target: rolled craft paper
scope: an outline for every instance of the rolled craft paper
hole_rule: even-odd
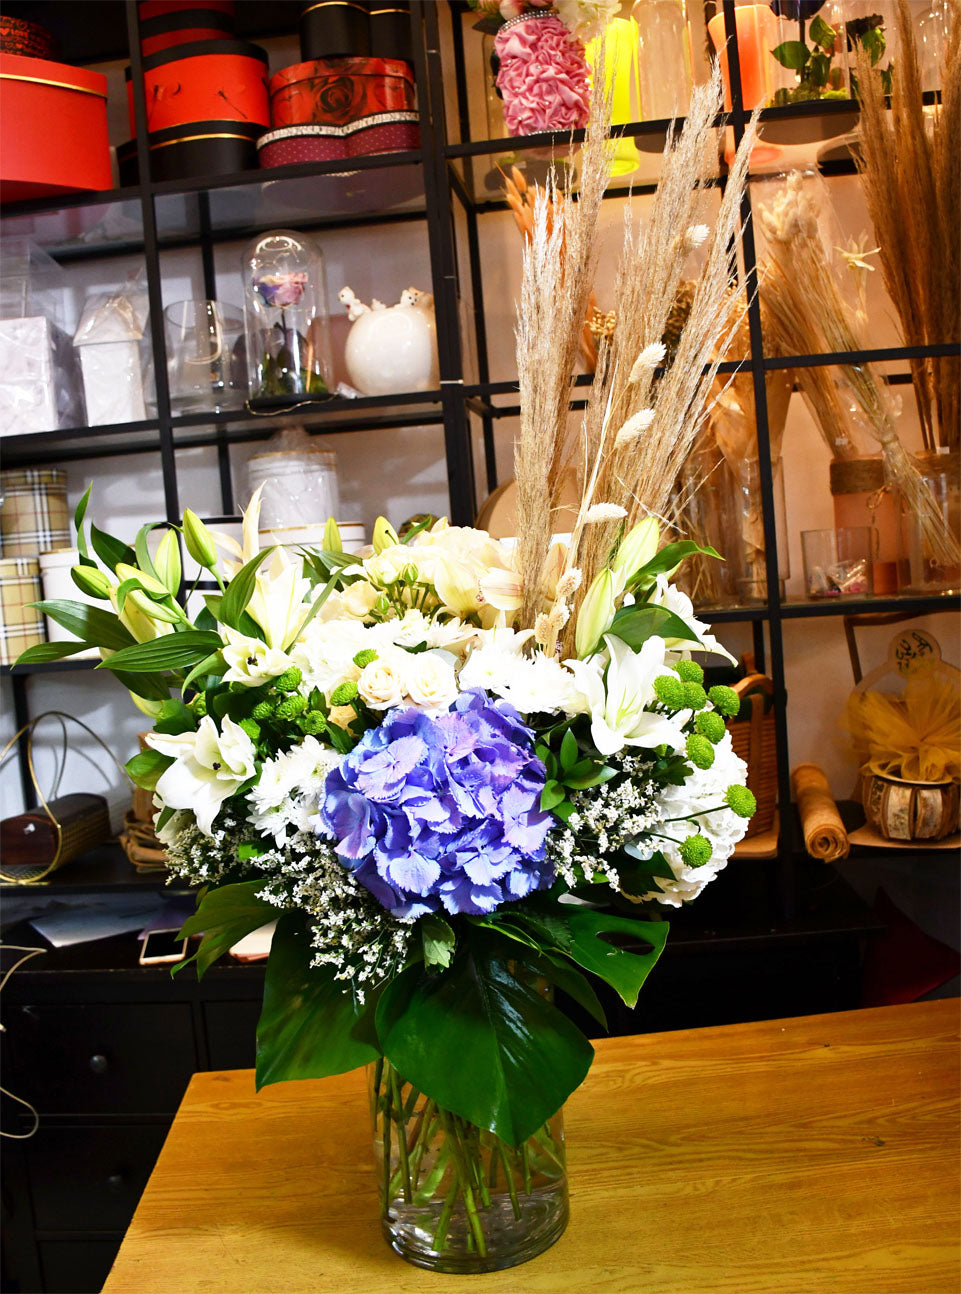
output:
[[[850,847],[848,837],[824,773],[817,764],[801,764],[792,772],[792,786],[796,797],[806,851],[811,857],[827,862],[847,857]]]

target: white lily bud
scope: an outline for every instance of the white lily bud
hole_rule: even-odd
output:
[[[614,581],[610,569],[606,568],[598,573],[587,592],[578,614],[575,632],[575,648],[579,659],[585,659],[594,653],[603,635],[609,628],[616,610],[615,602]]]
[[[634,575],[639,570],[656,555],[659,541],[659,525],[655,518],[649,517],[639,523],[626,534],[619,545],[612,566],[615,578],[620,579],[622,587],[628,583]]]
[[[374,551],[378,554],[385,549],[396,545],[400,542],[397,534],[386,518],[380,515],[375,523],[372,539]]]
[[[177,535],[174,530],[168,530],[162,538],[154,558],[154,566],[158,577],[170,595],[175,596],[179,590],[182,572],[182,566]]]

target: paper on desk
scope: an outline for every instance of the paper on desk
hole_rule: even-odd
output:
[[[114,896],[108,900],[89,899],[81,905],[64,905],[31,919],[30,923],[37,932],[57,948],[103,939],[139,930],[152,921],[165,908],[167,900],[162,896],[150,896],[135,895],[125,898]]]
[[[274,921],[252,932],[233,945],[229,950],[230,954],[241,961],[252,961],[265,959],[269,955],[272,939],[277,922]]]

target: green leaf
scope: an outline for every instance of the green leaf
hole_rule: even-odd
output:
[[[174,762],[173,758],[162,754],[158,751],[149,749],[132,757],[124,766],[134,785],[153,792],[160,777]]]
[[[565,733],[561,743],[559,755],[561,769],[565,772],[572,771],[578,760],[579,751],[577,741],[572,730],[568,728]]]
[[[137,696],[147,700],[163,701],[169,698],[169,688],[160,675],[141,673],[132,674],[119,670],[113,670],[114,676],[118,683]]]
[[[514,976],[502,951],[502,943],[471,924],[463,947],[447,970],[435,975],[418,965],[403,972],[383,991],[376,1015],[377,1031],[385,1056],[410,1083],[446,1109],[518,1146],[542,1126],[586,1077],[594,1052],[584,1035],[535,988]]]
[[[605,1029],[607,1028],[606,1014],[594,990],[587,979],[565,959],[558,956],[544,954],[540,956],[534,954],[533,958],[527,957],[540,973],[556,987],[565,993],[583,1008]]]
[[[436,966],[449,967],[456,943],[456,937],[453,930],[446,920],[434,913],[422,918],[420,924],[425,966]]]
[[[369,1031],[364,1018],[373,1015],[374,1002],[359,1008],[342,982],[334,980],[334,966],[310,967],[312,951],[303,914],[285,913],[278,922],[267,964],[262,1011],[257,1029],[256,1087],[294,1079],[319,1078],[352,1070],[378,1058],[379,1050],[364,1038]]]
[[[188,673],[182,685],[182,691],[186,691],[189,686],[198,678],[204,675],[208,677],[213,676],[220,680],[226,671],[226,663],[221,652],[217,651],[211,654],[202,660]]]
[[[810,84],[818,89],[827,84],[831,66],[829,57],[822,53],[815,53],[812,57],[808,69],[808,79]]]
[[[485,920],[485,924],[495,929],[518,928],[534,937],[541,951],[550,954],[562,954],[602,979],[618,992],[628,1006],[634,1006],[641,988],[664,948],[669,928],[667,922],[647,922],[579,905],[544,899],[539,903],[501,908]],[[629,951],[606,940],[605,935],[628,936],[632,942],[649,947],[648,952]]]
[[[304,630],[318,613],[338,583],[338,578],[335,574],[327,583],[323,589],[314,600],[304,620],[297,631],[295,640],[300,638]]]
[[[89,502],[92,490],[92,483],[90,483],[79,502],[74,515],[74,525],[77,536],[77,546],[82,559],[88,556],[88,549],[83,530],[83,522]]]
[[[808,28],[808,33],[811,40],[829,55],[833,52],[837,33],[818,13],[811,21]]]
[[[239,845],[237,849],[237,856],[240,861],[247,861],[259,857],[264,853],[265,847],[262,843],[256,842],[244,842]]]
[[[805,43],[800,41],[787,41],[772,49],[771,54],[783,67],[798,71],[803,70],[811,56],[811,52]]]
[[[93,644],[113,650],[123,649],[135,643],[135,639],[122,624],[117,616],[98,607],[70,600],[51,600],[33,604],[63,628],[89,645]]]
[[[544,811],[550,811],[565,800],[566,792],[556,781],[548,780],[545,784],[540,796],[540,808]]]
[[[876,27],[867,30],[860,37],[860,43],[869,54],[872,67],[876,66],[886,50],[886,39],[882,28]]]
[[[595,771],[582,777],[568,777],[564,783],[571,789],[576,790],[586,789],[605,783],[617,775],[618,770],[607,766],[596,766]]]
[[[702,546],[691,540],[685,540],[672,543],[659,550],[647,563],[636,571],[629,582],[629,588],[644,588],[653,583],[658,575],[672,573],[687,557],[698,554],[724,560],[714,548],[709,546]]]
[[[188,630],[181,633],[168,634],[144,643],[136,643],[118,652],[104,663],[105,668],[135,672],[152,672],[174,669],[188,668],[203,660],[223,644],[219,634],[192,630]]]
[[[23,651],[14,663],[15,665],[28,664],[40,664],[65,658],[84,650],[92,645],[84,641],[77,641],[46,642],[37,644]]]
[[[218,610],[214,612],[221,622],[240,632],[240,617],[247,607],[255,587],[257,570],[266,559],[274,551],[272,547],[263,550],[245,564],[237,574],[231,579],[226,592],[223,596]]]
[[[95,524],[91,523],[90,530],[91,545],[98,556],[104,564],[110,571],[114,571],[117,565],[122,562],[134,565],[136,561],[135,551],[128,545],[105,532],[98,529]]]
[[[166,735],[177,735],[196,729],[197,723],[193,714],[185,703],[181,699],[170,698],[164,702],[159,715],[154,723],[154,731]]]
[[[222,886],[202,892],[197,910],[183,925],[180,932],[181,937],[204,933],[200,945],[192,956],[174,967],[174,973],[192,962],[196,962],[198,979],[202,978],[207,969],[235,943],[248,934],[273,920],[277,914],[277,908],[256,896],[257,891],[264,887],[264,879]]]
[[[622,640],[636,652],[650,637],[659,636],[665,639],[677,639],[687,641],[698,641],[694,632],[678,615],[661,606],[642,604],[622,608],[616,612],[608,632]]]
[[[137,565],[142,570],[157,579],[157,574],[147,544],[147,536],[154,529],[167,524],[162,522],[148,523],[141,527],[137,534],[134,545]]]

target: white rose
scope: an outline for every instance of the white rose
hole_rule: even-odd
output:
[[[406,568],[414,565],[409,549],[405,545],[397,544],[385,549],[380,553],[365,562],[365,568],[369,579],[374,583],[381,586],[387,586],[398,580]]]
[[[391,655],[379,657],[363,668],[357,681],[358,691],[362,700],[372,709],[383,710],[399,705],[403,701],[405,693],[403,663]]]
[[[343,614],[358,619],[364,619],[370,612],[377,600],[379,595],[376,589],[364,580],[353,583],[343,590],[340,596],[340,606]]]
[[[412,703],[434,710],[447,710],[458,694],[455,672],[451,664],[441,656],[429,652],[411,656],[407,676],[407,691]]]

